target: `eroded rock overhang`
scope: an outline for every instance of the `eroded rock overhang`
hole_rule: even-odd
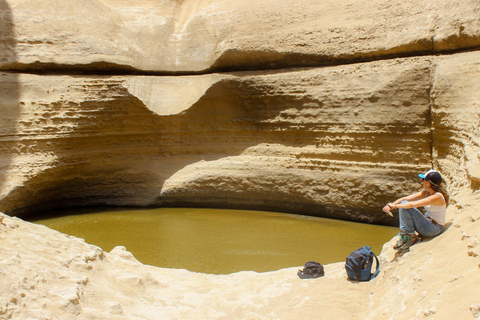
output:
[[[356,12],[360,3],[301,4],[264,2],[247,7],[233,1],[173,2],[138,2],[135,7],[120,1],[83,1],[75,9],[66,4],[53,8],[36,3],[0,0],[3,19],[1,69],[0,188],[0,211],[19,215],[60,207],[81,205],[222,207],[280,211],[386,224],[396,223],[379,211],[383,202],[419,188],[416,174],[435,165],[445,174],[453,194],[464,187],[475,190],[479,189],[479,84],[480,70],[479,35],[478,5],[473,0],[449,5],[436,1],[407,2],[375,1],[364,17]]]

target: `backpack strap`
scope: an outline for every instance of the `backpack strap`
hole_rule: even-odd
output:
[[[372,274],[371,279],[373,279],[379,274],[380,268],[379,260],[378,259],[374,252],[372,250],[372,253],[376,261],[376,271]]]

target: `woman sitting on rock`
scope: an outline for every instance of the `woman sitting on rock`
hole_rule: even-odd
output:
[[[410,246],[420,240],[417,234],[428,238],[437,236],[442,232],[446,217],[446,209],[449,199],[448,195],[442,183],[442,178],[439,172],[430,169],[427,173],[418,175],[423,181],[423,191],[398,199],[392,203],[388,203],[382,210],[389,214],[392,209],[399,209],[400,238],[394,248],[400,251],[408,251]],[[426,209],[425,215],[420,212],[417,208],[422,206]]]

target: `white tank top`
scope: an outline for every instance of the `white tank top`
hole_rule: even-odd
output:
[[[425,215],[431,218],[443,226],[445,224],[446,218],[446,203],[445,199],[441,193],[437,192],[436,194],[440,194],[444,200],[444,204],[440,206],[435,205],[431,205],[427,206],[424,207],[426,211]]]

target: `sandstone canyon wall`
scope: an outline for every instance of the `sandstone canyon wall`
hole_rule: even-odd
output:
[[[448,182],[453,204],[447,210],[447,229],[442,235],[415,245],[410,252],[399,258],[387,242],[380,256],[382,269],[377,279],[367,283],[347,282],[342,263],[326,265],[326,277],[303,281],[296,277],[297,267],[261,274],[249,272],[218,276],[144,266],[122,247],[106,252],[79,239],[0,213],[0,318],[11,319],[412,319],[480,319],[480,214],[480,50],[480,4],[474,0],[446,1],[264,1],[248,3],[231,0],[140,1],[106,0],[0,0],[0,211],[17,216],[48,209],[78,205],[203,206],[267,209],[389,224],[396,223],[377,211],[384,202],[418,187],[416,174],[433,166],[441,171]]]
[[[468,190],[478,190],[478,100],[475,94],[478,72],[480,37],[479,7],[477,1],[373,1],[368,3],[328,1],[298,3],[294,1],[265,1],[247,6],[237,1],[143,1],[132,4],[126,1],[100,0],[76,1],[1,1],[2,27],[0,61],[1,78],[0,173],[0,210],[9,214],[22,215],[55,208],[79,205],[223,207],[282,211],[393,225],[395,221],[378,210],[386,200],[417,189],[416,174],[434,165],[444,172],[455,193],[467,184]]]

